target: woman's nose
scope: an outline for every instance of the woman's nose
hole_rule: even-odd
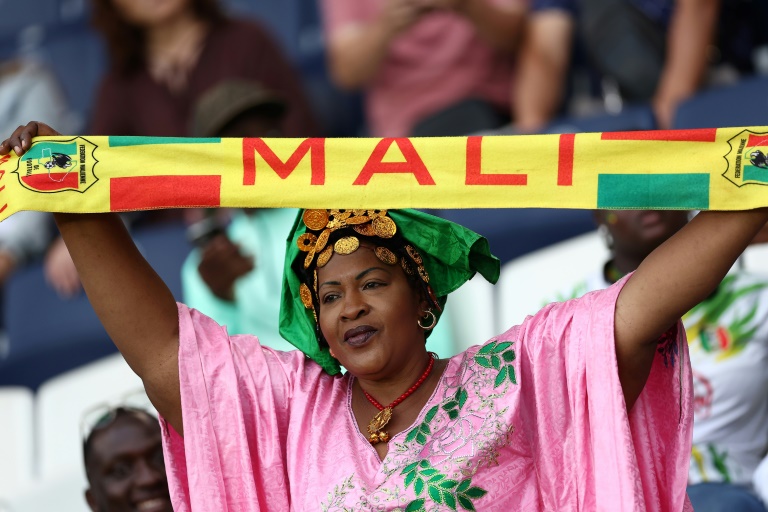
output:
[[[362,294],[356,291],[345,294],[342,314],[342,318],[350,320],[356,319],[368,313],[369,307]]]

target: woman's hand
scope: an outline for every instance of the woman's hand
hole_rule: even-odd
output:
[[[18,127],[8,139],[4,140],[0,146],[0,155],[7,155],[13,150],[18,156],[22,156],[31,146],[32,138],[39,136],[55,136],[61,134],[49,126],[41,122],[31,121],[27,125]]]

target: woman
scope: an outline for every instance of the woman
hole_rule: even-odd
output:
[[[768,280],[739,269],[735,269],[726,276],[713,293],[683,316],[693,373],[694,407],[693,443],[690,463],[688,492],[696,512],[765,512],[765,508],[752,491],[752,479],[757,466],[768,451],[768,297]],[[595,216],[611,252],[611,257],[602,270],[589,276],[574,288],[583,292],[607,288],[627,274],[634,271],[648,255],[687,224],[689,215],[686,211],[604,211],[596,212]]]
[[[484,345],[445,361],[432,358],[424,348],[425,332],[436,324],[445,296],[478,271],[491,280],[498,278],[498,265],[479,236],[455,224],[412,211],[354,210],[350,212],[310,210],[297,219],[286,260],[281,313],[281,332],[307,354],[262,349],[254,336],[235,336],[197,312],[176,304],[165,286],[140,255],[115,216],[57,214],[57,222],[78,267],[91,302],[113,340],[142,380],[162,419],[171,492],[176,510],[446,510],[682,510],[685,503],[691,408],[686,348],[676,323],[681,314],[708,295],[768,217],[768,208],[746,212],[704,213],[642,263],[632,277],[580,300],[553,305]],[[34,136],[57,133],[45,125],[31,122],[2,143],[0,154],[25,152]],[[348,369],[344,376],[336,374],[339,363]]]
[[[193,104],[210,88],[225,79],[243,79],[261,82],[268,89],[280,92],[288,106],[282,130],[287,136],[302,137],[317,135],[317,128],[297,76],[279,48],[262,28],[254,22],[230,19],[223,14],[217,0],[93,0],[93,23],[106,39],[111,68],[101,84],[91,125],[91,134],[105,135],[191,136]]]

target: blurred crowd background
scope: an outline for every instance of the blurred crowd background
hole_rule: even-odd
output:
[[[0,136],[5,137],[28,120],[43,121],[65,134],[99,135],[277,137],[432,136],[557,133],[768,125],[768,0],[0,0]],[[81,290],[76,270],[49,214],[22,211],[0,225],[0,511],[100,509],[82,495],[88,484],[82,461],[82,443],[94,425],[83,420],[96,410],[111,411],[142,385],[120,359]],[[277,334],[277,303],[286,235],[296,213],[288,210],[224,211],[189,210],[125,215],[139,248],[178,298],[228,325],[231,333],[255,333],[273,347],[289,349]],[[475,324],[504,329],[603,265],[615,247],[602,241],[596,227],[611,224],[587,211],[535,209],[498,210],[445,210],[431,211],[485,234],[509,275],[495,289],[472,281],[451,300],[452,323],[430,341],[443,358],[466,348],[462,340],[493,336],[494,329],[478,334]],[[768,446],[768,391],[736,423],[763,423],[749,432],[756,465]],[[753,474],[732,476],[716,451],[710,477],[702,476],[709,462],[701,462],[699,481],[735,482],[751,491]],[[754,331],[762,349],[750,358],[759,365],[753,385],[768,390],[768,331]],[[768,274],[768,253],[757,243],[741,261],[739,271]],[[756,308],[768,320],[768,303]]]

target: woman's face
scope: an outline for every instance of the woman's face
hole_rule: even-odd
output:
[[[191,0],[112,0],[116,8],[128,22],[134,25],[147,28],[164,23],[170,20],[191,8]]]
[[[388,265],[380,261],[369,246],[363,245],[353,253],[348,255],[335,254],[326,265],[318,270],[318,297],[320,305],[319,321],[321,330],[334,355],[347,370],[357,377],[374,380],[385,379],[401,371],[414,356],[425,351],[424,332],[417,324],[426,307],[426,302],[420,300],[419,294],[409,282],[400,265]]]

